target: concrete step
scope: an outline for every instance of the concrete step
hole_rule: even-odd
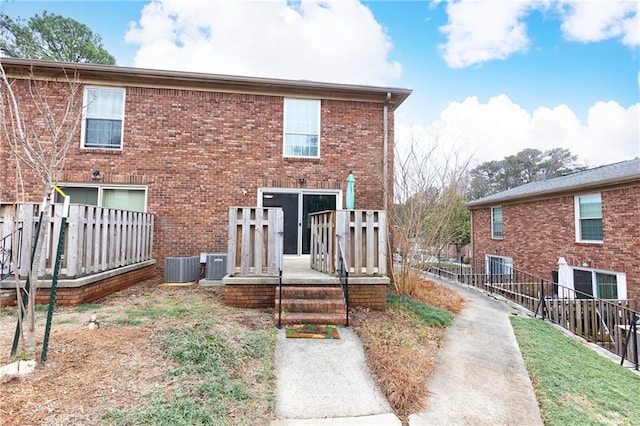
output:
[[[321,324],[344,325],[346,324],[346,314],[314,313],[300,313],[302,312],[287,313],[283,312],[281,318],[282,325],[307,324]],[[274,317],[274,324],[278,326],[278,313],[276,310]]]
[[[307,312],[330,313],[345,313],[345,306],[342,297],[338,299],[282,299],[282,308],[283,312]],[[275,299],[275,308],[277,312],[280,305],[279,300]]]
[[[342,298],[342,289],[339,287],[313,286],[304,287],[296,286],[282,286],[282,299],[329,299],[336,298],[334,299]],[[279,299],[279,287],[276,285],[275,292],[275,298]]]

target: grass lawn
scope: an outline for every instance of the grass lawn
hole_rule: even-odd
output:
[[[545,425],[640,425],[640,376],[633,373],[590,350],[577,341],[568,337],[548,323],[539,319],[512,317],[511,321],[541,409]]]

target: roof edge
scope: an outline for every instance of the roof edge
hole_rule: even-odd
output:
[[[33,68],[41,72],[57,73],[65,70],[79,72],[82,79],[82,74],[117,76],[135,81],[177,81],[208,82],[259,88],[267,87],[274,90],[285,89],[300,91],[326,91],[334,93],[366,93],[373,96],[381,102],[387,102],[387,94],[392,94],[388,101],[397,107],[405,101],[412,92],[411,89],[391,87],[322,82],[306,80],[292,80],[273,78],[240,76],[183,71],[152,69],[95,64],[61,62],[0,57],[0,63],[6,68]]]
[[[479,200],[469,202],[464,205],[470,209],[493,206],[507,202],[527,201],[536,199],[547,198],[552,198],[549,196],[580,192],[592,189],[607,189],[611,187],[620,186],[637,182],[640,183],[640,175],[634,176],[627,176],[605,180],[567,187],[560,189],[553,189],[520,195],[503,197],[485,201]]]

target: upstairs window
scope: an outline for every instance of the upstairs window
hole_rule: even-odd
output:
[[[497,239],[503,239],[503,215],[502,206],[496,207],[491,207],[491,226],[492,238]]]
[[[124,111],[125,89],[121,88],[85,87],[83,101],[84,115],[82,125],[82,147],[87,148],[115,149],[118,150],[122,149]]]
[[[591,194],[575,197],[576,225],[576,241],[581,242],[603,242],[602,203],[600,194]]]
[[[284,157],[319,158],[320,154],[319,136],[320,132],[320,100],[293,99],[287,98],[284,101]]]

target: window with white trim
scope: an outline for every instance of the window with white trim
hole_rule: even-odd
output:
[[[573,286],[576,291],[576,299],[596,298],[605,299],[626,299],[626,277],[624,273],[591,269],[573,268]]]
[[[83,116],[81,136],[81,147],[86,148],[114,149],[118,150],[122,149],[124,112],[125,92],[125,88],[115,88],[86,86],[84,90],[83,107],[84,112]]]
[[[66,195],[70,196],[70,202],[74,204],[83,204],[116,209],[133,211],[146,212],[146,199],[147,201],[146,187],[132,187],[128,186],[124,187],[117,186],[99,185],[76,186],[71,184],[67,185],[62,184],[58,185]],[[59,203],[63,202],[62,197],[56,192],[55,202]]]
[[[505,275],[509,276],[513,274],[513,258],[510,257],[500,256],[485,255],[486,269],[488,274],[505,276]]]
[[[491,207],[491,232],[492,238],[497,239],[503,239],[503,213],[502,206]]]
[[[600,194],[590,194],[575,197],[575,219],[576,241],[581,242],[603,242],[603,236],[602,203]]]
[[[283,153],[285,157],[316,158],[320,158],[320,110],[321,104],[320,100],[284,98],[284,144]]]

